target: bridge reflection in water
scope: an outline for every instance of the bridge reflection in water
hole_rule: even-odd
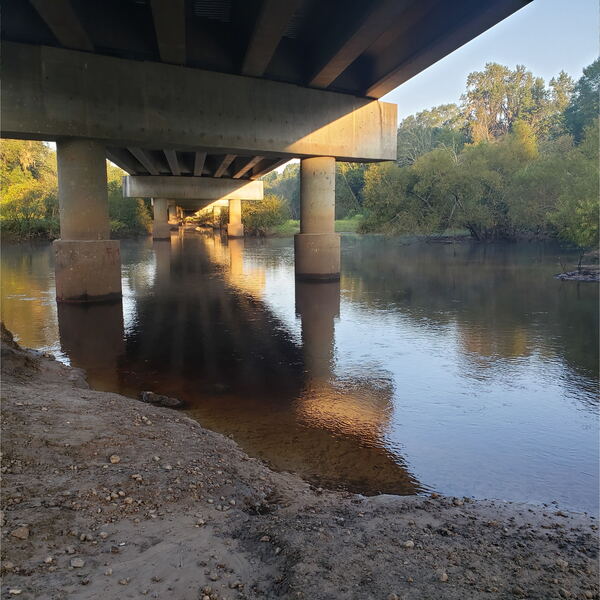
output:
[[[335,373],[335,322],[340,310],[340,283],[295,283],[296,313],[301,323],[301,337],[262,300],[267,276],[264,263],[257,267],[244,260],[244,239],[224,239],[218,234],[181,232],[173,233],[170,241],[153,242],[154,270],[153,288],[138,294],[133,281],[133,314],[125,332],[122,303],[84,306],[61,304],[58,313],[61,346],[73,365],[86,369],[92,387],[135,396],[144,389],[186,399],[189,415],[210,429],[231,435],[251,455],[262,458],[276,469],[297,472],[313,483],[363,493],[415,494],[422,489],[400,456],[385,448],[385,435],[392,409],[393,388],[390,377],[371,377],[369,371],[347,380]]]

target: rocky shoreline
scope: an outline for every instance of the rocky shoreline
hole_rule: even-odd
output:
[[[582,269],[561,273],[555,275],[555,278],[560,280],[567,281],[594,282],[600,282],[600,270],[597,268],[593,269],[589,268],[584,268],[586,269]]]
[[[405,599],[598,598],[598,526],[595,517],[522,504],[439,497],[365,497],[313,488],[294,475],[273,472],[260,462],[247,456],[232,440],[210,431],[180,413],[113,394],[89,390],[82,373],[37,353],[20,349],[5,332],[2,345],[2,597],[49,599],[84,598],[150,598],[196,600],[275,598],[338,599]]]

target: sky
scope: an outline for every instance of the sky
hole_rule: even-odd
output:
[[[563,69],[576,80],[582,75],[582,69],[598,58],[599,44],[599,11],[598,0],[535,0],[531,3],[392,91],[381,99],[398,105],[399,120],[411,114],[445,103],[458,103],[465,87],[467,75],[471,72],[482,70],[487,62],[497,62],[513,68],[518,64],[523,64],[536,76],[542,76],[547,82]]]

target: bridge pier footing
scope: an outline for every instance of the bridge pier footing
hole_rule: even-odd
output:
[[[300,233],[295,235],[295,269],[296,277],[301,280],[332,281],[339,279],[340,273],[340,235],[335,233],[335,157],[315,157],[301,160],[301,173],[300,196],[301,206]]]
[[[240,238],[244,236],[244,230],[241,218],[241,200],[232,198],[229,201],[229,219],[227,233],[228,231],[228,237],[235,238]]]
[[[54,241],[56,299],[60,302],[91,302],[117,299],[121,297],[121,274],[120,243],[116,240],[110,240],[105,149],[103,145],[94,141],[82,139],[66,139],[57,142],[57,151],[60,227],[61,238]]]

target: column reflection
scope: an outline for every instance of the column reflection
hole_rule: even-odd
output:
[[[58,303],[58,320],[61,349],[69,358],[72,365],[85,370],[88,382],[92,388],[107,391],[114,391],[118,389],[119,377],[119,362],[125,351],[123,313],[122,302],[85,305]]]

